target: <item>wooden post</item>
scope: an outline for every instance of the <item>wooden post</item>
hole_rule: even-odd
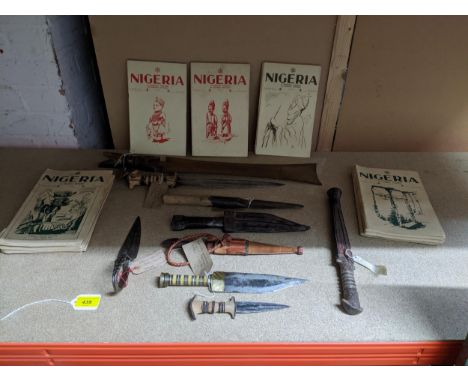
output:
[[[323,109],[322,113],[317,145],[316,151],[332,151],[334,137],[342,100],[345,83],[352,40],[356,20],[356,16],[338,16],[334,39],[333,49],[330,63]]]

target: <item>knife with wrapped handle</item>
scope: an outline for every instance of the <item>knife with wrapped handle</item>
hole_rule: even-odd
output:
[[[342,293],[341,305],[343,310],[350,315],[356,315],[364,311],[360,305],[359,297],[354,276],[354,261],[342,211],[340,200],[342,193],[341,189],[337,188],[332,188],[327,191],[329,199],[332,217],[334,234],[336,242],[337,252],[337,257],[336,261],[339,266],[341,279]]]

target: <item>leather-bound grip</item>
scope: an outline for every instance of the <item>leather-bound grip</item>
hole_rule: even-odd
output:
[[[327,191],[329,199],[333,223],[334,234],[337,248],[337,262],[340,268],[340,274],[342,290],[342,296],[341,305],[343,309],[347,314],[354,315],[361,313],[363,309],[360,305],[359,298],[354,276],[354,262],[352,258],[351,246],[349,240],[341,208],[340,200],[342,193],[341,189],[337,188],[332,188]]]
[[[194,296],[191,300],[189,304],[189,312],[192,319],[195,320],[198,314],[205,314],[226,313],[230,315],[233,320],[236,314],[236,305],[235,298],[231,297],[228,301],[224,302],[209,301],[201,300],[197,299],[197,296]]]
[[[181,195],[177,195],[165,194],[163,197],[163,203],[170,205],[184,205],[207,206],[212,206],[212,204],[209,197],[203,196]]]
[[[178,231],[186,229],[193,229],[216,228],[223,228],[223,218],[209,217],[195,217],[180,215],[174,215],[171,221],[171,229],[174,231]]]
[[[161,273],[159,280],[159,287],[164,288],[170,286],[191,286],[204,287],[208,287],[210,282],[209,277],[210,276],[188,275],[173,274],[165,273]]]

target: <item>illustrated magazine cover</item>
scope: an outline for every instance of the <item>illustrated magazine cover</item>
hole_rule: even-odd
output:
[[[149,62],[141,61],[127,61],[128,79],[129,107],[130,141],[130,152],[144,154],[177,155],[186,156],[187,114],[187,65],[178,63]]]
[[[313,65],[285,64],[274,63],[263,63],[262,71],[255,154],[297,157],[309,157],[311,152],[314,121],[321,67]]]
[[[428,244],[439,244],[445,242],[445,234],[433,209],[418,173],[414,171],[395,170],[355,166],[353,177],[356,204],[361,235],[366,236],[381,237],[396,240]]]
[[[249,98],[250,78],[250,64],[196,63],[191,63],[191,102],[192,134],[192,154],[196,156],[213,156],[246,157],[248,153]]]
[[[85,251],[103,205],[111,189],[114,177],[110,170],[83,171],[59,171],[47,169],[42,175],[8,227],[0,234],[0,250],[5,253],[67,252],[73,251]]]

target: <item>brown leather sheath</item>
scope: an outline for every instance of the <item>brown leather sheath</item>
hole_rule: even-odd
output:
[[[213,253],[219,255],[253,255],[286,254],[294,254],[303,255],[303,248],[299,246],[297,247],[281,246],[256,242],[238,238],[234,238],[229,235],[224,235],[221,241],[221,245],[216,245],[214,249]],[[211,244],[207,242],[208,246],[208,250],[210,250],[209,245]]]

